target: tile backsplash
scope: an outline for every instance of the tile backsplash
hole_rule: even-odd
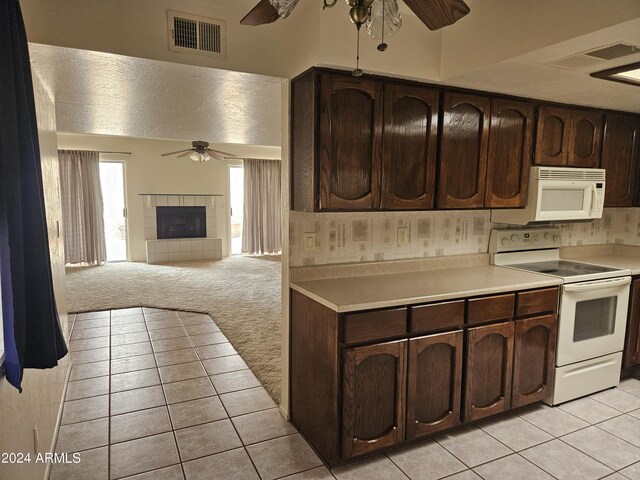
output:
[[[478,253],[487,253],[491,229],[505,226],[490,223],[490,210],[468,211],[329,213],[290,212],[290,266],[298,266],[391,260]],[[605,209],[602,219],[592,222],[561,225],[562,246],[620,243],[640,246],[640,209],[631,209]]]

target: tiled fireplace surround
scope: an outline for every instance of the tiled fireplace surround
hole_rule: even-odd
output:
[[[146,254],[147,263],[152,264],[177,261],[204,260],[222,259],[222,239],[217,237],[216,195],[175,195],[151,194],[142,196],[143,204],[145,228]],[[206,206],[206,238],[166,239],[157,239],[157,220],[156,207],[163,206]]]

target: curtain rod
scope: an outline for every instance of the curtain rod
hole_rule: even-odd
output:
[[[112,151],[97,151],[97,153],[102,154],[111,154],[128,155],[132,155],[132,152],[128,152]]]

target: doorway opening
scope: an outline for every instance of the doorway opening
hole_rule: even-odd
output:
[[[241,166],[229,166],[230,192],[230,213],[231,217],[230,228],[230,242],[232,255],[242,255],[242,237],[243,223],[244,201],[244,168]]]
[[[103,215],[104,221],[105,238],[107,257],[107,262],[127,261],[127,243],[126,210],[124,172],[124,162],[114,161],[100,161],[100,178],[104,209]]]

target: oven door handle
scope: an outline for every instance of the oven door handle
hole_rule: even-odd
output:
[[[624,277],[620,278],[605,280],[601,280],[589,282],[572,284],[564,285],[563,287],[564,291],[569,292],[581,292],[611,288],[627,285],[631,284],[631,277]]]

